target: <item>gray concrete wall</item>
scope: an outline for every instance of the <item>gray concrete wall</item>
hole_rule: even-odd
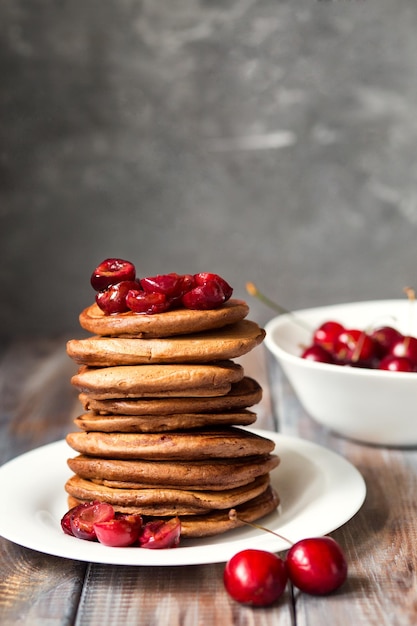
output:
[[[0,327],[2,336],[78,332],[78,312],[93,300],[88,276],[97,263],[111,255],[134,260],[140,274],[210,271],[223,275],[234,287],[236,296],[246,297],[245,282],[252,281],[287,308],[363,299],[401,297],[404,285],[417,286],[417,2],[411,0],[51,0],[0,0]],[[252,316],[262,323],[274,314],[251,298]]]

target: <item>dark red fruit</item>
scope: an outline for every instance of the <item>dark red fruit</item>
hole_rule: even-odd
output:
[[[196,287],[185,293],[182,298],[182,303],[185,308],[197,310],[208,310],[220,307],[226,300],[224,293],[220,286],[215,282],[208,283]]]
[[[110,285],[125,281],[134,281],[136,277],[136,272],[135,267],[131,262],[116,258],[108,258],[98,265],[96,269],[92,273],[90,281],[93,288],[97,291],[101,291],[107,289]]]
[[[380,361],[378,369],[387,371],[398,372],[416,372],[416,366],[411,360],[406,357],[397,357],[393,355],[388,354]]]
[[[403,337],[403,336],[399,331],[394,328],[390,326],[383,326],[373,330],[370,334],[371,338],[376,341],[378,353],[380,358],[386,355],[391,349],[394,344],[399,342]]]
[[[177,516],[166,521],[162,520],[158,520],[147,522],[142,528],[139,534],[138,540],[141,547],[151,549],[174,548],[178,546],[180,540],[181,524]]]
[[[289,577],[293,584],[302,591],[314,595],[326,595],[338,589],[346,580],[348,569],[346,558],[339,544],[329,537],[303,539],[294,544],[287,553],[286,562]]]
[[[176,273],[172,273],[164,275],[159,275],[152,277],[141,278],[140,283],[143,290],[148,293],[158,293],[163,294],[170,300],[181,298],[181,296],[195,286],[195,282],[193,276],[189,275],[180,275]]]
[[[336,362],[333,356],[330,351],[319,345],[312,345],[305,349],[302,354],[301,357],[307,360],[324,363],[333,364]]]
[[[354,364],[369,363],[375,358],[377,353],[375,341],[364,331],[356,329],[348,329],[341,332],[335,340],[334,353],[337,359],[341,362],[349,364]]]
[[[135,521],[131,521],[127,518],[118,517],[110,520],[94,523],[93,527],[97,538],[99,542],[107,546],[114,547],[125,547],[133,545],[137,541],[139,533],[140,527]]]
[[[100,309],[107,315],[123,313],[129,310],[126,300],[127,295],[130,290],[138,290],[139,284],[135,281],[124,281],[111,285],[106,289],[97,293],[96,296],[96,302]]]
[[[233,292],[232,288],[223,278],[216,274],[204,272],[201,272],[194,275],[194,279],[197,286],[202,286],[215,283],[219,286],[222,291],[224,295],[224,301],[229,300]]]
[[[285,589],[288,577],[285,562],[273,553],[255,549],[246,549],[234,555],[226,564],[223,577],[225,587],[230,596],[238,602],[254,606],[269,606],[280,597]]]
[[[162,293],[145,293],[147,292],[133,289],[128,291],[126,298],[126,304],[129,309],[136,313],[153,314],[161,313],[167,311],[171,306],[170,300]]]
[[[398,341],[391,347],[390,354],[397,357],[405,357],[409,359],[414,363],[417,364],[417,338],[410,336],[405,336]]]
[[[335,341],[340,334],[344,329],[343,325],[336,321],[331,320],[323,323],[316,329],[313,335],[313,339],[312,343],[317,344],[321,346],[330,352],[334,349]]]
[[[100,522],[105,522],[114,518],[115,514],[113,507],[109,504],[103,502],[94,501],[78,505],[70,509],[64,516],[61,521],[61,526],[66,534],[71,534],[78,538],[88,540],[96,540],[96,535],[94,529],[94,524]]]

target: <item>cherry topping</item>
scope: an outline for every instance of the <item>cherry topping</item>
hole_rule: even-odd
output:
[[[281,558],[270,552],[257,549],[246,549],[235,554],[227,563],[224,570],[223,579],[226,590],[233,599],[241,603],[256,606],[269,606],[280,597],[285,589],[288,577],[285,562]]]
[[[222,291],[224,295],[225,300],[228,300],[231,296],[233,292],[232,288],[223,278],[216,274],[204,272],[201,272],[194,275],[194,278],[196,285],[203,286],[209,284],[215,283],[219,286]]]
[[[136,272],[135,267],[131,262],[116,258],[108,258],[98,265],[91,275],[90,282],[95,291],[101,291],[114,284],[124,281],[134,281],[136,277]]]
[[[96,296],[96,303],[106,315],[123,313],[129,310],[126,299],[127,295],[130,290],[138,290],[139,284],[135,281],[124,281],[111,285],[106,289],[97,293]]]
[[[179,545],[181,529],[181,523],[177,516],[166,521],[160,519],[147,522],[142,528],[139,534],[139,543],[142,548],[154,549],[169,548],[174,548]]]
[[[198,286],[185,293],[182,298],[182,303],[187,309],[206,310],[217,308],[223,304],[226,300],[223,290],[217,282],[208,282]]]
[[[181,298],[181,296],[195,286],[195,281],[193,276],[189,275],[180,275],[176,273],[172,273],[164,275],[159,275],[152,277],[141,278],[140,283],[143,290],[148,293],[157,293],[164,294],[167,298],[172,299]]]
[[[333,539],[329,537],[319,537],[300,540],[291,547],[287,554],[286,560],[288,575],[294,585],[304,592],[315,595],[326,595],[339,588],[346,580],[348,568],[345,556],[339,544]]]
[[[155,314],[164,312],[171,308],[171,302],[164,293],[148,293],[144,291],[141,291],[134,289],[128,291],[126,298],[126,304],[129,309],[136,313]]]

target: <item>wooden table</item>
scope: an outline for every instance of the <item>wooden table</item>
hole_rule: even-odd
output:
[[[257,407],[259,428],[271,429],[316,442],[341,454],[360,470],[367,484],[367,496],[363,506],[353,519],[332,534],[341,544],[347,553],[350,571],[347,583],[336,594],[322,598],[287,592],[274,607],[255,609],[238,605],[227,596],[222,583],[223,564],[199,565],[176,567],[113,566],[68,560],[32,551],[0,538],[0,622],[2,626],[23,625],[34,626],[73,625],[209,626],[330,625],[415,625],[417,621],[417,584],[416,575],[417,553],[417,453],[415,449],[399,450],[360,445],[335,436],[317,425],[305,414],[280,371],[261,346],[241,360],[247,373],[257,379],[264,387],[263,402]],[[1,403],[0,422],[0,463],[46,443],[63,438],[73,428],[72,419],[81,411],[76,395],[68,381],[75,367],[65,354],[65,337],[56,339],[16,341],[3,348],[0,366]]]

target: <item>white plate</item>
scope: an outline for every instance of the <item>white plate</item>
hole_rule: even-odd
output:
[[[268,533],[247,526],[210,538],[183,540],[176,549],[152,550],[137,547],[113,548],[94,542],[84,541],[64,534],[60,525],[61,518],[67,509],[64,483],[72,474],[65,461],[75,453],[64,441],[59,441],[31,451],[8,462],[0,468],[0,535],[18,544],[48,554],[83,561],[109,564],[163,566],[225,562],[237,552],[249,547],[277,552],[288,549],[288,543]],[[333,452],[316,444],[298,438],[285,436],[267,431],[250,429],[256,433],[271,439],[276,443],[276,451],[282,462],[271,474],[272,482],[280,495],[281,503],[277,511],[263,518],[262,524],[294,542],[304,537],[325,535],[347,522],[360,508],[365,498],[366,486],[361,474],[345,459]]]

